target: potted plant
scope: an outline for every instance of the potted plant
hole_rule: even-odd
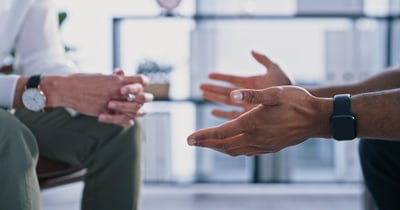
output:
[[[155,61],[150,59],[146,59],[138,65],[137,70],[136,69],[137,74],[141,74],[147,76],[150,80],[149,84],[146,88],[145,86],[145,91],[153,94],[155,99],[168,99],[169,97],[170,79],[170,74],[173,69],[174,68],[170,65],[165,65],[159,64]]]

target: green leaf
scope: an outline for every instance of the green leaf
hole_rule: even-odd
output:
[[[62,11],[58,13],[58,17],[59,27],[61,27],[64,22],[65,21],[67,17],[67,13]]]

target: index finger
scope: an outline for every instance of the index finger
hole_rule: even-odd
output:
[[[217,80],[230,83],[236,86],[243,87],[245,86],[246,77],[241,76],[237,76],[228,74],[218,73],[211,73],[209,76],[209,78],[213,80]]]
[[[138,83],[142,84],[144,86],[148,85],[149,81],[149,80],[146,76],[142,75],[134,75],[132,76],[124,76],[122,80],[123,84],[127,84]]]
[[[213,92],[225,95],[228,95],[234,90],[239,88],[228,87],[212,84],[205,83],[200,85],[200,89],[203,91]]]
[[[240,125],[237,120],[232,120],[219,126],[199,130],[188,136],[187,141],[189,145],[194,145],[199,142],[212,139],[223,139],[231,137],[239,134],[243,132],[243,126],[240,126]]]
[[[124,95],[129,94],[129,93],[132,94],[136,94],[143,91],[143,87],[142,85],[138,83],[133,83],[135,84],[131,84],[124,86],[120,89],[120,93]]]
[[[266,56],[255,51],[253,51],[251,52],[253,56],[256,60],[257,62],[263,65],[269,70],[273,69],[274,65],[277,65]]]

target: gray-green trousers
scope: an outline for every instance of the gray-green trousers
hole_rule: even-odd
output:
[[[74,164],[79,164],[87,168],[87,173],[84,180],[85,184],[82,201],[82,210],[108,210],[112,209],[125,210],[137,209],[139,204],[139,191],[141,184],[141,152],[142,142],[141,129],[137,121],[134,127],[124,128],[115,125],[98,123],[96,118],[80,115],[71,117],[65,109],[58,108],[47,110],[43,113],[34,113],[24,110],[17,111],[14,116],[0,109],[0,201],[2,208],[15,210],[40,209],[39,189],[35,172],[35,166],[38,155],[52,159]]]

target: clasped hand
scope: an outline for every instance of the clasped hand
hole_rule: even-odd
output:
[[[56,83],[61,83],[55,87],[59,87],[61,92],[55,91],[49,91],[49,99],[48,103],[51,105],[60,105],[74,109],[83,114],[98,117],[99,122],[116,124],[122,126],[132,126],[135,118],[144,115],[142,105],[153,100],[153,95],[143,91],[144,87],[148,84],[148,80],[145,76],[141,75],[125,76],[123,70],[119,70],[113,75],[91,74],[73,74],[67,77],[63,77]],[[135,99],[132,102],[127,100],[129,94],[133,94]]]

